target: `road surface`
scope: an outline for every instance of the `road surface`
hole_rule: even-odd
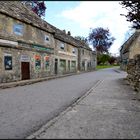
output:
[[[75,75],[57,79],[55,79],[48,81],[41,82],[29,85],[16,87],[5,89],[0,89],[0,138],[8,138],[12,139],[19,138],[17,139],[25,138],[37,130],[43,125],[45,124],[51,119],[65,109],[80,97],[84,94],[100,80],[106,79],[106,78],[118,75],[120,75],[120,73],[116,73],[115,68],[109,68],[111,69],[106,69],[98,71],[91,72],[85,73],[79,75]],[[126,75],[125,73],[121,74],[122,78],[123,77],[127,76]]]

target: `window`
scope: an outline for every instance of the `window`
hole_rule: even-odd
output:
[[[19,24],[14,24],[13,29],[13,30],[16,35],[23,35],[23,25]]]
[[[60,49],[64,50],[64,44],[62,42],[60,45]]]
[[[74,47],[72,50],[72,53],[76,54],[74,53],[76,53],[76,49]]]
[[[67,71],[66,70],[66,60],[60,59],[60,70],[63,72]]]
[[[86,62],[82,61],[82,67],[85,67],[85,63]]]
[[[76,68],[76,61],[72,61],[71,63],[71,67]]]
[[[5,55],[4,58],[4,62],[5,70],[12,70],[12,56],[8,55]]]
[[[88,62],[88,67],[91,67],[91,62]]]
[[[47,35],[45,35],[45,41],[47,42],[51,41],[49,39],[49,36]]]
[[[60,63],[60,67],[65,67],[66,65],[66,60],[62,60],[61,58]]]

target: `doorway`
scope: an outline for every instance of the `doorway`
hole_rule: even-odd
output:
[[[70,60],[68,60],[68,69],[70,72]]]
[[[25,80],[30,79],[30,63],[28,62],[21,62],[21,70],[22,76],[22,80]]]
[[[55,59],[55,74],[57,74],[58,70],[58,59]]]

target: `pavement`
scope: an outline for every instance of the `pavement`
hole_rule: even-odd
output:
[[[28,139],[140,139],[140,104],[139,93],[135,92],[127,83],[125,79],[126,74],[118,69],[113,69],[116,73],[109,76],[101,79],[90,89],[80,98],[74,103],[70,106],[58,116],[51,120],[46,124],[42,126],[39,130],[25,138]]]
[[[24,80],[12,82],[4,83],[0,83],[0,89],[10,88],[18,86],[21,86],[33,84],[35,83],[44,81],[53,79],[60,78],[73,75],[78,74],[80,73],[72,73],[70,74],[60,75],[56,75],[50,76],[43,78],[38,78],[34,79]]]
[[[43,78],[39,78],[26,80],[17,81],[5,83],[0,83],[0,89],[12,88],[13,87],[21,86],[33,84],[39,82],[50,80],[54,79],[61,78],[69,76],[76,75],[89,72],[93,72],[91,71],[84,71],[82,72],[72,73],[61,75],[54,75]],[[94,69],[93,71],[95,71]]]

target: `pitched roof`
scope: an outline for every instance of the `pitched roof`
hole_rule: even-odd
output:
[[[123,42],[125,43],[121,46],[121,50],[119,50],[124,52],[122,53],[128,52],[131,45],[135,39],[139,36],[140,36],[140,30],[136,30],[134,34],[130,36],[126,42]]]
[[[73,45],[77,47],[82,47],[87,46],[81,42],[73,37],[69,35],[68,35],[63,31],[48,23],[42,19],[31,10],[26,7],[25,5],[20,2],[22,1],[0,1],[0,13],[4,14],[11,17],[21,21],[22,22],[29,24],[43,30],[53,34],[55,38],[56,38],[63,41]],[[86,47],[86,49],[90,49],[91,50],[89,47]]]
[[[42,19],[32,11],[29,9],[19,1],[0,1],[0,13],[10,16],[11,16],[11,17],[26,23],[29,24],[30,24],[41,29],[46,31],[52,33],[54,32],[52,28]]]

